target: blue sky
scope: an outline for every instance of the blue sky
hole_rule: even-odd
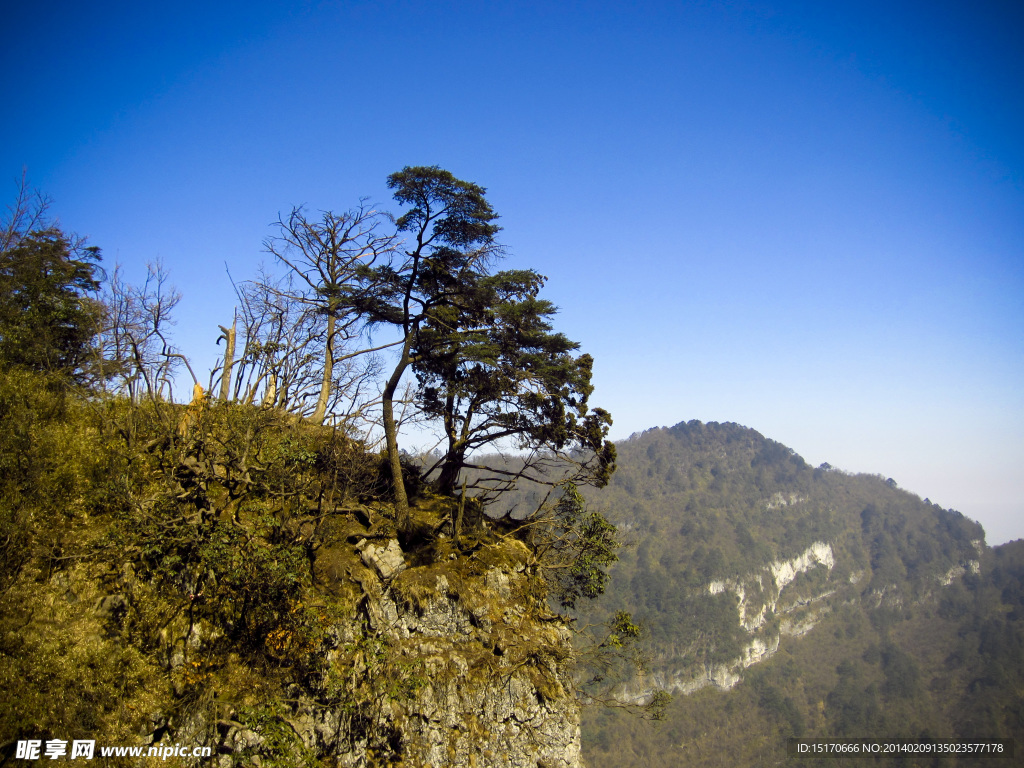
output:
[[[486,187],[501,220],[510,266],[535,268],[550,277],[546,295],[560,307],[558,326],[596,357],[594,402],[613,412],[616,437],[684,420],[737,421],[792,447],[809,461],[891,476],[903,487],[982,521],[991,544],[1024,536],[1024,53],[1024,9],[1016,2],[713,3],[383,2],[114,4],[38,3],[11,8],[0,34],[4,114],[0,122],[0,179],[28,178],[54,199],[54,214],[138,278],[146,262],[161,257],[184,295],[176,339],[200,369],[213,366],[217,329],[234,306],[224,264],[238,280],[254,275],[270,222],[296,205],[344,211],[363,196],[389,205],[385,176],[407,165],[438,165]]]

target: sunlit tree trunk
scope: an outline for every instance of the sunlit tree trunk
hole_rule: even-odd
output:
[[[386,445],[394,488],[396,515],[396,525],[400,531],[407,529],[410,517],[409,503],[404,483],[397,437],[397,425],[394,416],[394,396],[402,376],[411,362],[410,352],[413,334],[409,334],[403,347],[402,355],[384,389],[382,396],[382,417],[386,441]]]
[[[333,313],[328,315],[327,336],[321,386],[316,408],[311,418],[316,424],[322,424],[324,421],[330,396],[333,377],[335,351],[336,319]]]
[[[237,326],[237,313],[234,318],[230,329],[221,326],[226,343],[220,393],[220,400],[226,402],[230,399],[231,393],[232,370],[234,363]]]

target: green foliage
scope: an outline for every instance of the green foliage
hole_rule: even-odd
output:
[[[623,639],[629,640],[639,638],[641,634],[641,628],[632,621],[631,615],[623,611],[620,611],[615,614],[610,625],[611,631],[605,642],[608,645],[615,648],[619,648],[623,647]]]
[[[934,507],[876,477],[813,469],[789,449],[739,425],[693,422],[638,434],[618,445],[618,468],[608,487],[600,493],[601,504],[618,511],[614,523],[637,541],[637,547],[624,550],[610,572],[606,599],[586,613],[589,621],[604,621],[618,609],[629,609],[648,626],[654,646],[666,649],[662,663],[697,673],[705,663],[720,663],[736,657],[750,636],[740,627],[736,597],[731,591],[710,595],[708,585],[715,580],[745,580],[747,617],[776,597],[771,589],[758,587],[754,577],[773,561],[792,558],[816,542],[829,542],[837,562],[832,570],[820,566],[800,575],[786,588],[783,605],[839,587],[869,597],[875,589],[888,588],[889,602],[928,593],[951,566],[976,556],[971,541],[982,537],[981,528],[957,513]],[[876,613],[876,621],[886,621],[887,601]],[[859,573],[863,575],[854,588],[848,580]]]
[[[618,559],[616,552],[619,546],[616,535],[617,529],[598,512],[589,510],[585,500],[574,484],[566,482],[549,518],[545,516],[535,521],[540,530],[534,537],[540,561],[549,573],[553,584],[552,596],[564,608],[574,608],[580,598],[594,599],[604,593],[608,580],[607,567]]]
[[[585,625],[584,629],[578,631],[577,645],[579,669],[577,675],[582,701],[587,704],[598,704],[625,709],[648,720],[662,720],[672,697],[667,692],[659,691],[645,704],[627,705],[618,700],[619,688],[635,676],[646,672],[649,659],[645,629],[634,621],[632,615],[625,611],[618,611],[608,622],[600,626]]]
[[[452,494],[463,467],[481,470],[473,475],[473,487],[496,491],[509,487],[509,476],[495,473],[486,463],[467,461],[469,454],[508,441],[530,458],[540,452],[570,452],[590,458],[577,469],[575,481],[604,486],[614,469],[614,446],[605,439],[612,419],[602,408],[588,413],[593,359],[588,355],[573,356],[579,345],[554,331],[548,320],[556,311],[552,303],[536,298],[545,278],[529,270],[482,275],[466,281],[463,300],[458,306],[448,305],[429,314],[420,332],[420,356],[414,366],[419,384],[418,394],[421,411],[444,424],[448,444],[439,464],[438,482],[440,493]],[[528,458],[521,471],[528,476],[536,459]]]
[[[36,371],[57,372],[80,379],[86,376],[86,369],[94,354],[92,339],[98,331],[102,312],[100,305],[92,296],[99,288],[99,249],[82,247],[59,229],[49,228],[28,233],[7,249],[0,252],[0,364],[20,366]]]
[[[193,622],[204,621],[215,628],[221,650],[253,655],[278,664],[303,666],[307,654],[322,638],[323,610],[314,606],[311,564],[321,522],[340,504],[353,503],[373,487],[373,465],[337,430],[288,421],[272,410],[226,403],[184,411],[158,403],[108,411],[107,426],[132,437],[133,448],[125,444],[132,471],[129,504],[112,516],[104,545],[132,559],[140,577],[164,587]],[[187,433],[167,435],[166,427],[177,413]],[[345,457],[360,457],[349,465]]]
[[[484,188],[456,179],[451,173],[435,167],[407,167],[389,177],[388,184],[395,192],[395,199],[409,208],[396,222],[399,232],[410,232],[409,248],[402,257],[392,254],[393,258],[381,263],[362,264],[356,271],[356,281],[347,293],[346,307],[365,319],[369,327],[384,324],[400,333],[401,350],[392,372],[384,384],[381,399],[381,421],[385,436],[395,494],[396,511],[400,527],[409,525],[409,507],[404,488],[394,409],[394,399],[404,373],[426,353],[420,331],[434,313],[459,312],[467,293],[486,271],[487,263],[494,253],[493,237],[500,228],[491,223],[497,217],[486,200]]]
[[[651,670],[662,675],[696,676],[710,665],[734,661],[753,635],[740,628],[737,595],[728,589],[712,596],[708,582],[728,579],[744,581],[747,618],[775,595],[767,579],[762,590],[754,579],[768,563],[794,556],[816,541],[829,542],[836,560],[834,568],[813,567],[787,584],[762,632],[777,633],[779,618],[805,617],[818,606],[817,626],[802,638],[784,637],[775,656],[741,672],[744,681],[727,693],[710,688],[671,700],[662,725],[654,729],[604,710],[584,712],[584,754],[593,766],[764,765],[784,763],[786,738],[882,735],[893,738],[994,736],[1020,739],[1024,700],[1015,682],[1024,679],[1024,546],[1005,545],[980,556],[981,528],[976,523],[894,487],[882,477],[847,474],[831,468],[811,469],[787,449],[737,425],[690,423],[636,435],[619,446],[619,468],[600,501],[623,512],[614,521],[638,542],[612,566],[605,599],[581,612],[581,620],[597,624],[626,607],[647,630]],[[981,576],[969,573],[940,588],[948,573],[981,556]]]
[[[34,373],[24,369],[12,368],[0,371],[0,420],[5,426],[0,435],[0,591],[9,587],[28,563],[36,561],[48,572],[51,567],[76,557],[84,544],[82,528],[89,515],[117,502],[116,489],[110,488],[109,478],[116,473],[116,461],[97,446],[97,435],[89,429],[93,422],[88,407],[70,395],[60,374]]]
[[[86,397],[63,386],[49,386],[47,375],[14,369],[0,372],[0,409],[18,425],[0,436],[0,498],[4,505],[4,580],[0,587],[0,684],[19,692],[17,705],[0,715],[0,744],[21,738],[81,736],[115,744],[138,744],[140,736],[204,722],[210,744],[226,739],[266,765],[315,765],[317,757],[298,738],[290,718],[297,695],[340,718],[337,749],[366,748],[371,762],[398,761],[407,747],[394,719],[431,683],[422,649],[373,630],[363,611],[380,584],[362,564],[353,540],[393,535],[393,527],[380,519],[387,506],[377,500],[380,460],[343,432],[291,419],[271,409],[200,401],[185,408],[157,400],[134,403],[120,398]],[[577,493],[577,508],[565,508],[566,564],[584,597],[601,591],[600,566],[613,554],[612,528],[584,509]],[[504,539],[478,520],[467,540],[475,555],[463,559],[446,541],[431,539],[409,555],[429,563],[439,557],[454,586],[463,589],[460,569],[478,577],[497,541],[525,567],[530,555],[521,542]],[[516,593],[526,609],[548,615],[542,578],[534,576],[529,588]],[[430,497],[418,511],[427,531],[438,526],[452,500]],[[624,617],[618,624],[616,650],[625,651],[639,628]],[[541,643],[522,652],[529,665],[540,664],[548,650]],[[536,672],[547,695],[564,696],[561,686]],[[515,644],[501,640],[501,654],[518,653]],[[498,658],[473,647],[472,657]]]
[[[0,685],[12,695],[0,714],[0,742],[49,734],[62,738],[95,738],[114,743],[133,737],[137,712],[151,707],[160,684],[159,669],[139,649],[108,633],[95,610],[103,568],[90,563],[89,551],[97,536],[94,516],[100,516],[118,499],[108,480],[118,465],[104,450],[95,430],[90,407],[70,394],[63,376],[14,368],[0,371],[0,415],[6,428],[0,433]]]
[[[369,719],[378,727],[384,714],[383,708],[393,703],[408,702],[424,687],[430,683],[426,676],[422,659],[406,657],[395,642],[385,637],[364,635],[354,642],[344,646],[341,651],[348,663],[331,666],[325,686],[332,692],[334,697],[348,713],[367,712],[366,707],[377,708]]]
[[[412,232],[424,243],[437,241],[433,253],[443,248],[464,249],[491,241],[500,228],[492,223],[498,217],[484,197],[486,190],[475,184],[459,180],[449,172],[437,167],[406,167],[388,177],[388,187],[395,190],[394,199],[410,207],[397,221],[398,230]],[[427,265],[431,280],[442,283],[453,278],[442,274],[438,264]]]
[[[297,765],[313,767],[323,765],[316,757],[314,751],[306,746],[287,717],[292,712],[281,702],[274,701],[239,708],[237,714],[238,723],[254,734],[258,734],[260,746],[243,749],[239,756],[246,760],[259,760],[258,764],[272,768],[290,768]]]
[[[497,216],[486,199],[486,190],[435,167],[407,167],[387,179],[396,200],[407,208],[396,223],[400,232],[409,233],[405,254],[360,266],[346,296],[346,306],[365,319],[369,327],[384,324],[399,332],[402,350],[382,390],[382,418],[399,516],[407,516],[393,403],[403,373],[412,367],[418,379],[416,398],[420,412],[439,427],[444,446],[435,477],[440,494],[454,495],[464,468],[482,469],[470,457],[484,448],[515,447],[527,458],[518,475],[488,465],[486,477],[477,472],[471,482],[492,493],[504,490],[538,464],[550,465],[554,455],[571,456],[578,465],[570,480],[605,485],[614,468],[615,448],[606,438],[611,418],[603,409],[590,409],[592,358],[573,354],[579,346],[554,330],[548,319],[556,312],[552,304],[537,297],[546,278],[531,270],[491,272],[491,263],[502,254],[495,241]]]
[[[389,458],[385,450],[377,456],[374,479],[366,491],[366,495],[391,501],[395,500],[395,488]],[[400,456],[400,463],[405,491],[408,499],[414,501],[420,498],[429,486],[423,475],[421,465],[412,457],[402,452]]]
[[[783,691],[765,675],[756,673],[750,676],[750,684],[758,696],[757,703],[759,708],[783,730],[788,731],[794,738],[800,738],[804,736],[806,727],[804,715],[792,695],[784,695]]]
[[[307,235],[368,221],[343,258],[329,276],[295,269],[312,290],[295,298],[329,320],[309,323],[304,341],[266,341],[254,319],[253,341],[234,364],[249,376],[244,402],[231,401],[232,379],[225,369],[219,401],[197,386],[187,407],[170,402],[170,369],[183,358],[162,333],[177,295],[163,295],[162,273],[153,270],[156,289],[112,288],[107,311],[92,297],[100,287],[99,253],[52,227],[23,231],[21,212],[2,233],[0,261],[0,476],[0,685],[18,692],[18,704],[0,713],[0,745],[22,737],[78,736],[122,744],[162,738],[180,729],[213,743],[230,738],[251,748],[240,758],[267,765],[316,764],[317,757],[299,738],[289,716],[300,699],[340,714],[339,734],[380,764],[402,760],[404,736],[395,719],[430,683],[422,650],[381,634],[369,601],[382,601],[376,563],[360,555],[367,541],[394,537],[397,520],[413,569],[433,561],[480,576],[485,550],[515,550],[519,569],[507,572],[523,605],[518,630],[531,611],[551,620],[543,569],[564,608],[604,593],[618,544],[615,525],[591,509],[572,482],[544,519],[491,524],[482,513],[483,500],[462,496],[474,520],[462,540],[439,535],[453,509],[454,484],[472,452],[487,444],[513,444],[544,465],[559,457],[575,463],[574,479],[604,485],[614,469],[615,449],[606,439],[611,416],[590,406],[592,359],[548,323],[555,307],[537,297],[545,278],[531,271],[490,273],[498,228],[483,189],[437,168],[406,168],[388,179],[405,212],[395,225],[410,236],[410,250],[398,257],[389,236],[369,241],[378,214],[324,219],[324,227],[305,227]],[[379,323],[402,333],[401,358],[382,388],[386,462],[345,429],[323,427],[327,403],[345,399],[333,386],[347,375],[333,344]],[[419,376],[420,414],[441,422],[451,441],[440,472],[443,498],[430,494],[417,465],[398,450],[392,401],[403,372],[411,366]],[[561,668],[572,658],[545,623],[542,640],[503,664],[514,673],[525,664],[542,698],[562,697]],[[321,393],[309,422],[284,412],[284,393],[252,403],[271,376],[277,386]],[[624,657],[634,653],[641,627],[622,611],[611,623],[604,648]],[[472,658],[492,672],[515,647],[496,631],[492,650],[471,649]],[[308,351],[322,344],[331,361],[312,379]],[[126,399],[95,386],[105,375],[121,377]],[[105,324],[105,349],[116,351],[105,370],[93,340]],[[289,354],[303,379],[298,383],[274,367]],[[523,541],[537,544],[528,558]]]
[[[0,684],[7,693],[6,705],[0,709],[0,734],[4,740],[32,738],[95,739],[100,743],[132,743],[142,714],[154,711],[163,685],[160,668],[137,647],[106,631],[93,609],[98,596],[96,574],[78,566],[55,574],[47,580],[39,578],[18,583],[0,598]]]
[[[882,666],[885,677],[885,682],[882,689],[884,694],[892,698],[911,699],[919,694],[920,671],[912,656],[896,645],[889,643],[881,654]]]

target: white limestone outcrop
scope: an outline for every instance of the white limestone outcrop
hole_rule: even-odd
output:
[[[835,555],[830,544],[818,541],[793,558],[772,562],[761,571],[738,580],[733,579],[713,581],[707,587],[709,594],[716,595],[729,591],[737,595],[740,624],[749,632],[756,630],[766,622],[769,612],[776,613],[781,592],[800,575],[822,565],[831,571],[835,564]],[[751,614],[752,605],[748,598],[750,592],[764,595],[764,602]]]

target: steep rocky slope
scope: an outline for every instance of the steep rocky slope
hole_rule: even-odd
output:
[[[128,566],[113,580],[85,567],[59,571],[25,597],[34,610],[22,626],[17,648],[11,635],[5,643],[4,682],[22,694],[8,699],[9,717],[56,694],[80,675],[79,687],[106,689],[107,711],[84,712],[85,701],[52,722],[11,735],[35,738],[97,737],[113,744],[210,746],[216,765],[372,765],[495,766],[575,768],[580,762],[579,708],[569,679],[573,653],[569,627],[544,604],[528,547],[514,539],[479,542],[471,555],[460,555],[441,538],[432,553],[404,554],[396,538],[376,538],[356,522],[348,521],[320,547],[315,562],[317,638],[304,649],[289,647],[304,641],[283,631],[271,637],[282,663],[277,669],[223,648],[224,630],[195,611],[182,610],[161,626],[149,650],[125,643],[160,596]],[[39,677],[57,652],[67,657],[69,666],[50,669],[47,680]],[[292,651],[301,651],[301,665],[283,664]],[[200,765],[207,761],[175,758],[169,764]],[[204,596],[189,595],[192,605]]]
[[[348,524],[343,538],[322,547],[315,563],[317,579],[336,612],[309,664],[323,675],[311,684],[286,686],[290,705],[280,708],[278,720],[295,734],[294,750],[336,766],[384,765],[397,760],[415,766],[580,766],[579,709],[569,683],[567,666],[573,658],[569,628],[539,602],[527,547],[515,539],[484,544],[467,558],[442,545],[422,564],[409,563],[396,538],[370,541],[356,524]],[[222,716],[215,722],[198,712],[187,721],[174,738],[215,745],[222,766],[234,765],[252,755],[281,759],[281,740],[253,723]],[[170,660],[171,673],[203,653],[204,626],[180,627],[172,646],[190,649]]]

